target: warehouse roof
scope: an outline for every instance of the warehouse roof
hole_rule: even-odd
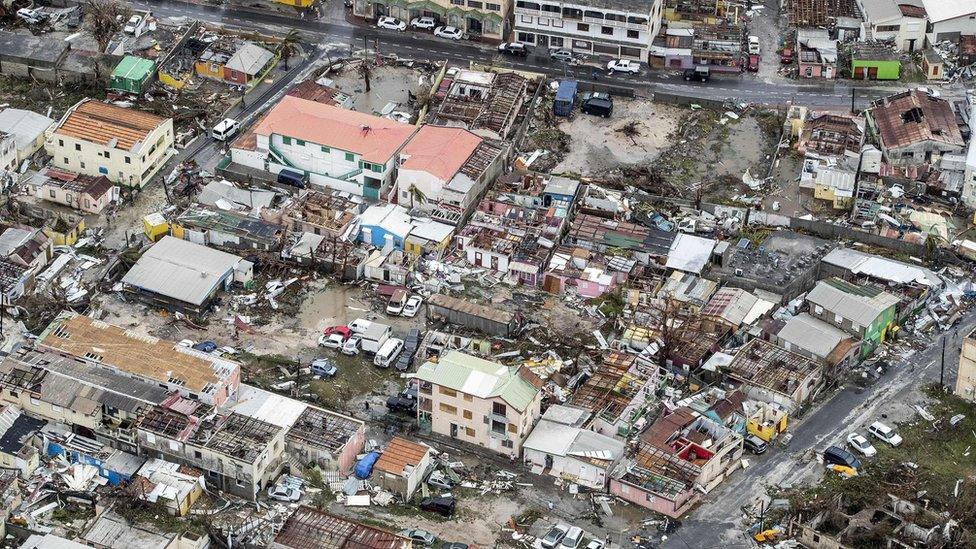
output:
[[[167,235],[147,251],[143,255],[123,278],[122,283],[171,298],[196,305],[202,305],[242,260],[240,257]]]

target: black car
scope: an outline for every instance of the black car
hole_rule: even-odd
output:
[[[768,447],[765,441],[754,435],[751,434],[744,437],[743,443],[744,448],[756,455],[761,455],[767,451]]]
[[[581,107],[583,113],[604,117],[608,117],[612,115],[613,109],[613,102],[609,94],[601,93],[593,93],[583,99]]]
[[[523,57],[528,55],[529,49],[526,45],[518,42],[507,42],[499,45],[497,50],[501,53],[510,55]]]
[[[416,411],[416,401],[411,399],[400,396],[392,396],[387,399],[386,406],[389,411],[395,413],[399,412],[403,413],[412,414]]]
[[[425,511],[435,512],[449,518],[455,513],[456,501],[454,497],[429,497],[424,499],[421,501],[420,508]]]
[[[708,82],[710,75],[710,71],[708,67],[701,66],[697,66],[694,68],[685,70],[683,76],[685,81],[691,81]]]
[[[395,367],[400,371],[407,371],[411,366],[420,341],[420,330],[416,328],[412,328],[404,340],[404,344],[403,349],[396,363]]]
[[[861,463],[858,458],[849,452],[837,446],[830,446],[823,453],[823,459],[825,464],[830,465],[838,465],[852,468],[856,470],[861,468]]]

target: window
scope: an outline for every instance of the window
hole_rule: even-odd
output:
[[[581,32],[588,32],[589,30],[589,24],[579,23],[577,25],[577,30]]]
[[[880,25],[876,27],[876,32],[895,32],[899,31],[900,27],[899,25]]]
[[[451,4],[454,5],[459,5],[463,6],[465,2],[463,1],[465,0],[451,0]]]
[[[178,442],[170,440],[168,443],[170,450],[175,452],[178,451],[180,446]]]
[[[131,159],[129,156],[125,156],[124,159],[125,163],[127,164],[131,164]]]
[[[64,141],[61,139],[58,140],[59,147],[64,147]]]
[[[838,314],[835,314],[834,316],[835,322],[839,324],[843,322],[843,320],[844,320],[842,316]]]
[[[81,151],[81,145],[77,143],[75,145],[75,150],[77,151]]]
[[[853,322],[852,321],[851,330],[855,332],[859,332],[862,328],[863,327],[858,324]]]
[[[444,403],[440,403],[439,406],[440,411],[452,415],[457,415],[457,408],[453,406]]]
[[[520,14],[521,22],[524,23],[531,24],[533,21],[533,16],[521,15]],[[527,40],[524,40],[520,39],[521,42],[527,42]],[[527,36],[531,36],[533,35],[529,35]],[[520,33],[523,34],[525,33]]]
[[[502,446],[508,448],[513,448],[514,444],[513,441],[507,439],[502,441]]]
[[[463,399],[468,402],[472,402],[473,401],[473,397],[469,394],[464,394]]]
[[[330,152],[330,148],[326,146],[321,146],[321,152],[325,153],[329,153]]]
[[[305,141],[300,139],[296,139],[296,142],[298,146],[303,146],[305,145]]]
[[[108,151],[104,151],[104,158],[110,158],[110,152]]]
[[[457,393],[453,390],[439,385],[438,390],[439,393],[450,397],[455,398],[457,397]]]
[[[557,5],[551,5],[543,4],[541,7],[543,12],[552,13],[557,14],[557,15],[561,13],[561,8]]]
[[[564,43],[562,37],[550,37],[550,45],[555,48],[562,48]]]
[[[474,438],[476,435],[475,430],[471,428],[465,427],[465,433],[467,437]]]
[[[491,431],[496,434],[504,434],[506,430],[506,424],[503,422],[492,420],[491,423]]]
[[[473,417],[472,412],[469,410],[463,410],[463,411],[462,415],[464,419],[471,420]]]
[[[51,199],[52,198],[56,198],[56,190],[52,189],[49,191]]]
[[[486,7],[488,10],[495,11],[501,11],[501,7],[499,4],[491,3],[486,3]]]
[[[146,439],[147,443],[151,444],[155,444],[156,441],[155,436],[153,433],[146,433]]]
[[[480,1],[474,0],[468,0],[467,3],[468,7],[474,8],[477,9],[482,9],[484,4]]]
[[[576,20],[582,19],[583,14],[582,10],[577,9],[573,8],[563,8],[562,14],[564,18],[569,19],[578,19]]]
[[[292,144],[292,140],[290,137],[286,137],[282,136],[283,144],[287,145],[291,145]]]
[[[84,162],[80,162],[80,167],[81,169],[85,169],[85,164]]]
[[[376,173],[382,173],[384,166],[381,164],[373,164],[371,170]]]
[[[353,153],[347,153],[349,152],[345,153],[345,160],[349,162],[355,162],[355,154]]]
[[[639,31],[635,30],[627,30],[627,38],[634,39],[638,39],[639,37]]]
[[[36,406],[40,405],[40,400],[34,397],[30,397],[29,400],[32,405]]]
[[[601,29],[601,34],[606,35],[613,35],[613,27],[606,26],[602,26]]]
[[[634,57],[638,58],[642,57],[641,51],[639,48],[620,46],[620,55],[623,56]]]
[[[507,407],[505,404],[497,402],[493,402],[492,407],[492,413],[497,415],[506,416],[507,414]]]
[[[64,157],[63,162],[64,160],[64,164],[68,164],[69,163],[69,159],[66,157]]]

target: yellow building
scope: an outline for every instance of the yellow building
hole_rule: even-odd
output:
[[[164,216],[158,212],[150,214],[143,217],[144,232],[150,242],[155,242],[170,232],[170,225]]]
[[[430,253],[439,254],[445,251],[451,243],[454,232],[454,227],[442,223],[431,221],[420,222],[414,221],[412,229],[404,241],[404,251],[414,256],[418,256],[424,253]]]
[[[973,338],[976,331],[972,331],[963,340],[955,389],[955,394],[966,401],[976,403],[976,339]]]
[[[832,208],[843,210],[850,209],[853,204],[853,196],[855,173],[850,171],[842,170],[826,167],[821,167],[817,173],[814,183],[814,198],[830,202]]]
[[[59,215],[54,222],[42,229],[45,234],[49,237],[55,246],[73,246],[79,239],[84,232],[86,227],[84,218],[73,218]]]
[[[52,164],[59,168],[96,177],[101,175],[118,184],[142,188],[150,180],[173,153],[174,133],[172,119],[160,117],[150,113],[88,99],[84,99],[70,108],[47,137],[45,147],[48,154],[52,156]]]

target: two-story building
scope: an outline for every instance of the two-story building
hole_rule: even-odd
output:
[[[509,367],[457,351],[450,351],[435,362],[425,362],[413,375],[420,383],[418,402],[418,419],[422,426],[434,432],[487,448],[494,451],[516,457],[520,455],[522,445],[541,413],[541,379],[524,366]]]
[[[46,152],[52,156],[52,164],[58,168],[95,177],[104,176],[113,182],[124,186],[143,188],[173,153],[174,132],[172,119],[160,117],[150,113],[85,98],[68,110],[48,135],[45,144]]]
[[[898,297],[875,286],[854,284],[838,278],[830,278],[819,282],[807,296],[811,316],[833,325],[861,339],[861,358],[867,357],[882,343],[889,337],[896,320],[896,307],[900,301]]]
[[[663,0],[638,1],[630,0],[583,0],[563,1],[541,0],[517,0],[515,6],[515,37],[518,41],[541,48],[566,49],[576,53],[630,59],[647,62],[651,43],[660,30]]]
[[[416,126],[291,96],[285,96],[255,126],[231,145],[231,158],[238,164],[277,174],[283,170],[296,171],[307,177],[311,184],[347,192],[372,200],[378,200],[389,192],[397,171],[398,153],[417,130]]]
[[[878,137],[887,162],[892,165],[912,165],[932,163],[947,153],[959,153],[963,151],[965,144],[952,107],[947,101],[916,89],[891,95],[875,101],[866,112],[869,126]]]
[[[28,110],[11,108],[0,109],[0,134],[6,134],[12,138],[16,156],[16,166],[24,161],[44,146],[45,138],[45,132],[54,124],[54,120],[46,116]],[[7,165],[7,163],[0,163],[0,166]]]
[[[924,48],[927,22],[926,8],[914,2],[909,2],[902,0],[856,0],[863,19],[861,31],[862,36],[869,41],[875,40],[892,42],[898,50],[912,52]]]
[[[512,0],[421,0],[410,2],[404,2],[396,0],[355,0],[352,4],[354,16],[370,19],[374,19],[384,15],[389,15],[407,21],[417,17],[432,17],[438,25],[446,25],[458,28],[471,38],[489,41],[503,41],[511,32],[510,19],[512,8]]]

